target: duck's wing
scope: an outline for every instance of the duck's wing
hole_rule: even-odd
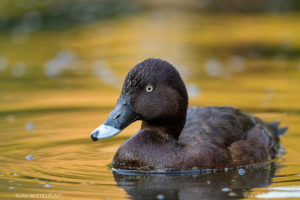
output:
[[[182,143],[188,144],[192,142],[195,143],[200,142],[209,143],[221,149],[230,151],[231,156],[234,163],[243,164],[257,163],[275,157],[279,150],[279,135],[286,130],[284,129],[278,129],[278,124],[270,124],[265,122],[254,116],[232,107],[205,107],[201,108],[197,107],[190,107],[188,110],[186,122],[185,126],[179,138]],[[244,158],[245,162],[241,162]]]
[[[243,140],[247,138],[247,132],[257,124],[256,119],[252,116],[242,112],[236,108],[230,107],[189,107],[187,114],[186,122],[183,130],[180,136],[181,139],[193,137],[194,139],[215,144],[230,146],[234,142],[239,140]]]

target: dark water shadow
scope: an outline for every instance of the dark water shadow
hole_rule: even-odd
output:
[[[230,170],[226,172],[220,172],[207,174],[181,175],[167,175],[163,174],[149,175],[130,175],[118,174],[117,172],[113,172],[113,174],[118,186],[122,188],[127,192],[131,199],[139,200],[140,199],[144,200],[151,199],[178,199],[182,200],[205,199],[240,199],[245,197],[245,193],[253,188],[266,187],[271,184],[276,170],[278,167],[276,163],[273,163],[254,168],[246,169],[246,173],[242,175],[238,174],[238,170]]]

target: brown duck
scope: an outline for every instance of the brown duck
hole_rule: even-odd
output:
[[[188,95],[184,84],[177,70],[169,62],[159,59],[147,59],[130,70],[125,80],[121,94],[114,109],[105,122],[90,134],[93,141],[114,136],[136,120],[142,120],[142,125],[139,131],[121,145],[114,156],[112,164],[114,169],[121,170],[137,170],[162,172],[173,171],[210,169],[219,169],[261,163],[274,159],[279,156],[280,146],[279,136],[285,133],[287,128],[278,128],[279,122],[268,123],[250,114],[231,107],[188,107]]]

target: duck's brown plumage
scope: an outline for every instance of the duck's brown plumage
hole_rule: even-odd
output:
[[[113,159],[113,167],[117,169],[150,170],[172,170],[215,169],[260,163],[276,158],[280,149],[279,135],[286,131],[286,129],[278,129],[278,123],[267,123],[249,114],[232,107],[187,107],[188,101],[187,93],[184,84],[175,68],[167,62],[159,59],[148,59],[137,65],[130,71],[125,80],[122,92],[115,109],[104,124],[115,128],[122,127],[122,129],[134,121],[139,119],[142,120],[142,126],[138,133],[123,143],[118,150]],[[117,110],[122,106],[134,114],[126,120],[121,111]],[[145,87],[150,86],[155,89],[151,92],[145,92]]]

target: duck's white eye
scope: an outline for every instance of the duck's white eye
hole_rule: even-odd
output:
[[[145,90],[147,90],[145,91],[149,93],[152,92],[154,88],[153,87],[152,85],[147,85]]]

